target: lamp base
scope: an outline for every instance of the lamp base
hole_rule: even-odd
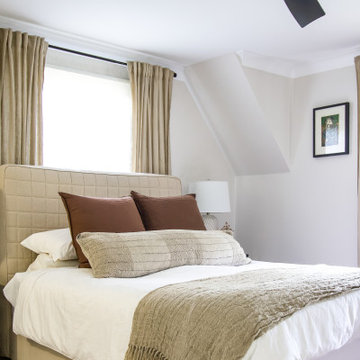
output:
[[[206,228],[208,230],[218,230],[218,221],[216,217],[215,216],[208,213],[206,215],[202,215],[203,220]]]

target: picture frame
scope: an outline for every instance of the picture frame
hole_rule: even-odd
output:
[[[319,157],[341,155],[349,154],[349,102],[345,102],[332,105],[323,106],[313,109],[313,157]]]

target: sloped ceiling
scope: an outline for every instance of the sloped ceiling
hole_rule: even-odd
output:
[[[354,55],[360,53],[358,15],[360,4],[358,0],[320,1],[327,15],[301,30],[282,1],[225,0],[220,3],[214,0],[185,1],[145,0],[122,2],[115,0],[55,0],[50,2],[46,0],[0,0],[0,26],[43,36],[53,44],[124,61],[134,60],[147,62],[169,67],[178,73],[178,79],[184,79],[204,119],[212,131],[217,143],[230,163],[236,175],[275,173],[288,171],[289,147],[289,122],[292,88],[291,77],[301,76],[310,73],[352,64]],[[254,69],[261,69],[286,76],[277,76]]]
[[[337,56],[355,47],[359,49],[360,28],[359,23],[360,2],[356,0],[318,0],[327,14],[303,29],[299,27],[282,0],[196,0],[135,0],[129,1],[107,0],[0,0],[0,15],[23,21],[54,30],[83,37],[114,46],[122,47],[175,61],[185,66],[237,51],[247,51],[257,54],[298,61],[309,61]]]
[[[271,87],[265,90],[261,85],[262,81],[258,78],[267,74],[253,74],[250,69],[246,72],[236,54],[229,54],[186,68],[185,72],[186,82],[196,101],[205,119],[217,135],[220,145],[232,165],[236,175],[264,174],[288,171],[288,136],[290,96],[290,89],[289,79],[283,78],[282,87],[288,96],[288,103],[284,109],[279,109],[277,104],[272,105],[272,100],[279,96],[281,101],[287,101],[283,93],[277,94],[279,86],[275,89]],[[271,99],[266,99],[268,94]]]

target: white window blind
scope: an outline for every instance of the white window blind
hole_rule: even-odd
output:
[[[128,80],[114,75],[117,70],[124,73],[124,69],[117,65],[107,64],[102,62],[86,59],[82,60],[76,55],[73,62],[68,54],[57,56],[51,55],[45,69],[45,76],[43,94],[44,140],[43,149],[45,166],[81,170],[88,170],[118,172],[129,172],[131,168],[131,114],[132,110],[130,85]]]

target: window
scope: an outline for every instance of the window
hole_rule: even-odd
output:
[[[45,74],[43,94],[43,137],[44,141],[43,146],[44,166],[81,170],[89,170],[119,172],[129,172],[131,168],[131,116],[132,110],[130,84],[128,80],[96,74],[83,73],[67,69],[57,68],[47,65],[45,69]]]

